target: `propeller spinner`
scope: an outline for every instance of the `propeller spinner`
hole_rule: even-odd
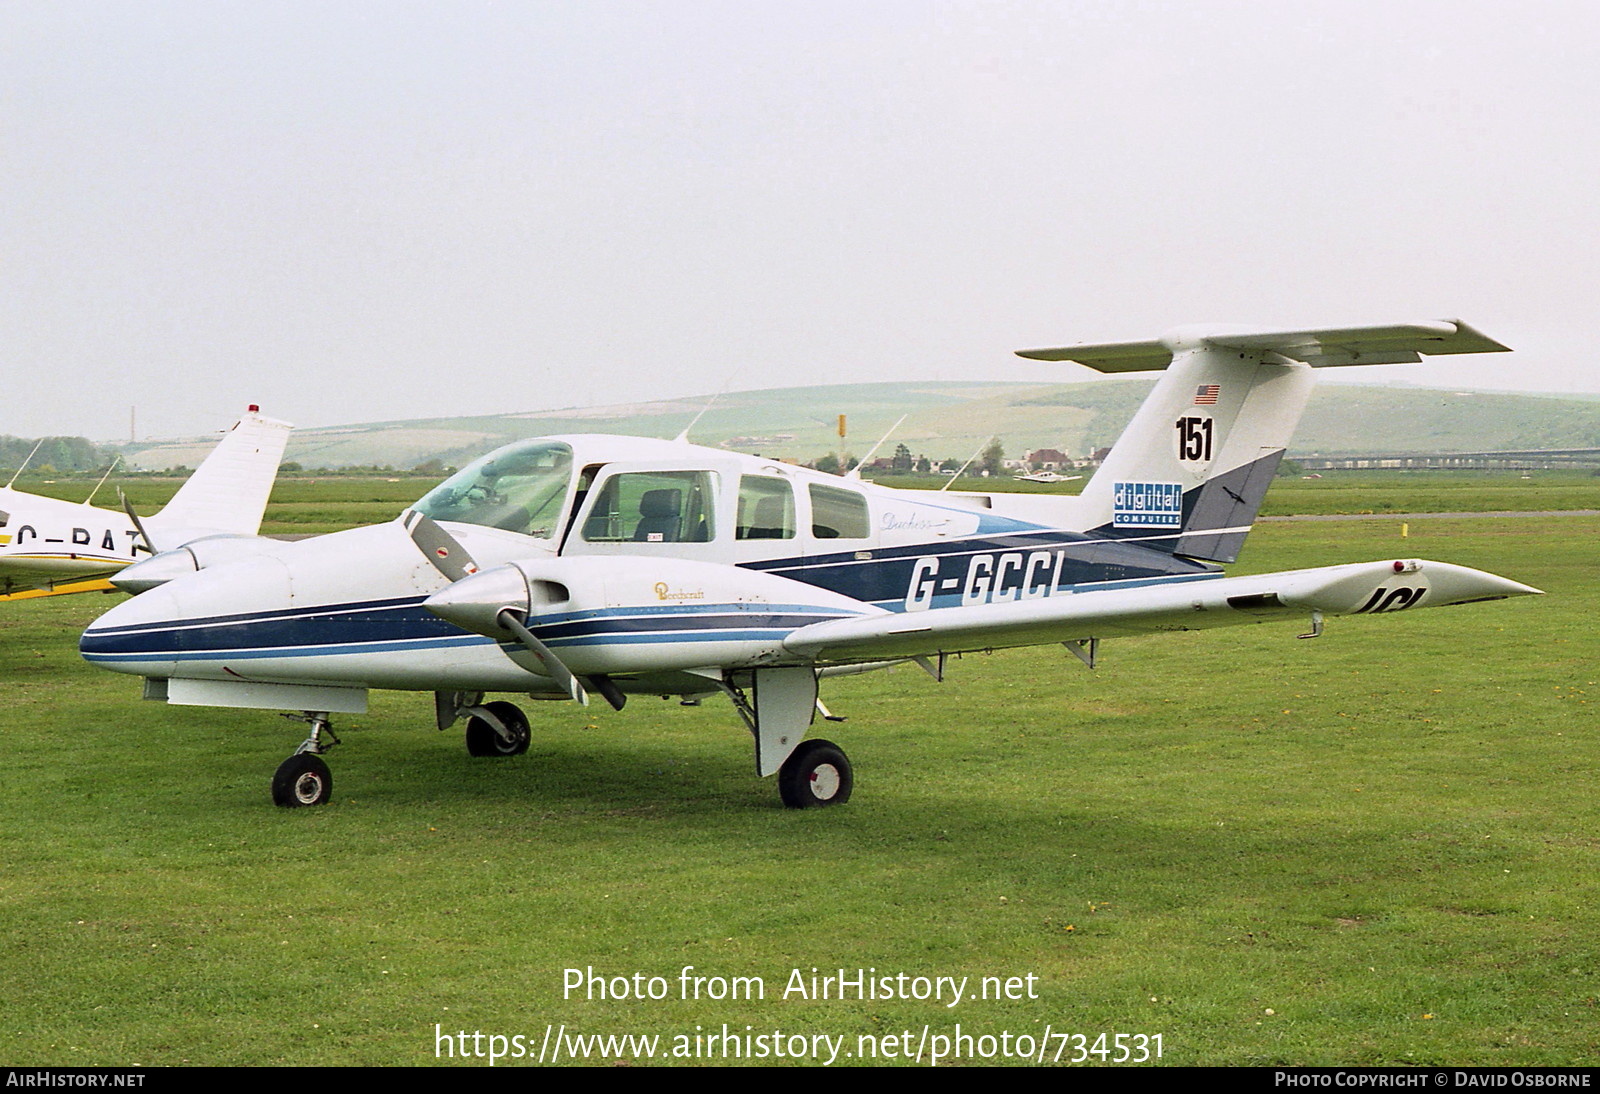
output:
[[[498,639],[513,638],[535,657],[546,673],[576,701],[588,706],[588,693],[580,681],[526,625],[530,601],[527,580],[514,566],[502,566],[481,573],[467,550],[447,530],[425,515],[411,510],[403,518],[404,526],[421,552],[452,584],[426,600],[423,606],[432,613],[464,629]]]

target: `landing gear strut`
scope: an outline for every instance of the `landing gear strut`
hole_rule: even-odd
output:
[[[273,802],[280,807],[303,807],[323,804],[331,798],[332,782],[330,769],[319,756],[339,740],[333,734],[325,713],[309,712],[301,715],[289,714],[284,716],[311,724],[311,733],[294,754],[279,766],[272,781]],[[331,741],[323,741],[324,733]]]

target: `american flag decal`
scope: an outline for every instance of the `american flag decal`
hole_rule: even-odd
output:
[[[1220,392],[1220,384],[1198,385],[1193,405],[1213,405],[1217,403]]]

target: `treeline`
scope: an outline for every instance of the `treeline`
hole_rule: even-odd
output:
[[[28,460],[28,470],[32,472],[89,472],[105,469],[116,456],[114,450],[97,446],[84,437],[47,437],[43,439],[0,436],[0,469],[13,471],[22,466],[24,460]]]

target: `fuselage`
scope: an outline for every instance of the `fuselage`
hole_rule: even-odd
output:
[[[64,501],[0,487],[0,590],[7,593],[20,589],[48,588],[61,584],[108,576],[137,560],[144,552],[135,553],[140,536],[126,514],[85,504]]]
[[[481,570],[518,562],[536,587],[555,590],[528,612],[528,626],[577,673],[615,675],[624,690],[688,693],[709,689],[697,671],[783,661],[782,637],[807,624],[857,615],[1040,599],[1082,591],[1211,578],[1220,570],[1118,538],[1049,524],[1050,515],[1065,515],[1067,499],[992,497],[889,489],[749,456],[676,442],[588,434],[514,443],[476,462],[421,499],[414,508],[446,528]],[[516,645],[456,628],[422,606],[450,583],[396,522],[308,539],[264,556],[207,566],[141,594],[104,615],[82,637],[83,656],[107,668],[160,679],[251,680],[362,688],[543,692],[553,688],[534,658]]]

